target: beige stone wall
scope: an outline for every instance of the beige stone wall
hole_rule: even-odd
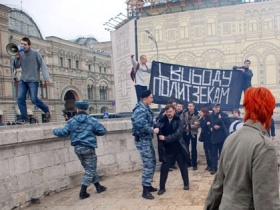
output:
[[[254,86],[267,86],[274,94],[279,104],[280,100],[280,91],[279,87],[280,81],[280,41],[279,37],[280,27],[280,0],[272,1],[211,8],[207,9],[193,10],[170,14],[164,14],[156,16],[145,17],[138,19],[138,38],[139,54],[147,54],[150,61],[156,60],[156,50],[155,45],[147,36],[144,30],[147,29],[154,35],[157,41],[159,50],[159,61],[178,64],[211,68],[232,69],[233,65],[241,66],[246,58],[252,61],[251,68],[254,74],[252,81]]]

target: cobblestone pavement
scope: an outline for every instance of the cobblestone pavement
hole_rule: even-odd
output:
[[[169,175],[166,186],[166,193],[160,196],[156,192],[152,194],[155,196],[155,200],[146,200],[141,197],[142,192],[141,179],[141,171],[132,172],[110,177],[105,177],[101,184],[107,187],[107,191],[100,194],[96,193],[95,189],[92,184],[87,191],[92,195],[88,198],[81,201],[78,196],[80,187],[76,187],[59,193],[48,196],[42,199],[40,204],[32,204],[28,207],[24,208],[24,210],[148,210],[203,210],[204,202],[211,184],[214,178],[209,172],[204,170],[206,166],[204,165],[199,165],[197,172],[189,168],[190,190],[186,191],[183,190],[183,184],[179,169],[170,172]],[[154,178],[153,186],[158,188],[159,182],[159,172],[156,172]],[[279,155],[280,147],[280,142],[278,138],[275,141],[275,145],[278,152],[278,160],[280,161]]]
[[[183,190],[183,184],[179,169],[170,172],[167,182],[166,189],[166,193],[160,196],[156,192],[152,194],[155,196],[155,200],[148,200],[141,197],[142,192],[141,179],[141,171],[132,172],[110,177],[107,177],[100,183],[108,188],[105,192],[98,194],[95,190],[94,186],[89,187],[88,191],[91,195],[88,199],[80,200],[78,196],[80,187],[77,187],[43,198],[40,204],[32,204],[23,210],[96,210],[147,210],[145,209],[154,210],[202,210],[207,193],[214,177],[204,170],[206,166],[201,164],[196,172],[189,168],[190,186],[190,190],[187,191]],[[159,182],[159,172],[156,172],[154,178],[153,186],[158,188]]]

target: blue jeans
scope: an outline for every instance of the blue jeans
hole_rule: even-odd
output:
[[[29,91],[30,97],[33,104],[34,104],[41,109],[44,113],[49,112],[49,108],[37,97],[38,93],[39,82],[25,82],[21,80],[19,81],[18,90],[18,98],[17,100],[18,104],[21,114],[22,119],[24,120],[28,120],[27,114],[26,97],[28,91]]]

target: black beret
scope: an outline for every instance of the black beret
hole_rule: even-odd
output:
[[[145,90],[141,92],[141,98],[143,98],[147,97],[151,95],[151,90]]]
[[[82,110],[87,110],[89,106],[88,102],[86,101],[85,101],[79,100],[81,101],[76,101],[75,103],[75,107]]]

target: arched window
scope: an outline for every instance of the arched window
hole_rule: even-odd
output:
[[[272,30],[272,19],[273,18],[267,17],[263,19],[263,30],[268,31]]]
[[[161,25],[157,25],[155,28],[155,37],[156,41],[163,41],[163,30]]]
[[[253,32],[257,31],[257,20],[253,19],[249,19],[251,20],[248,20],[248,32]]]
[[[189,37],[189,27],[188,22],[182,22],[180,25],[180,35],[181,39],[188,39]]]
[[[88,79],[87,84],[87,90],[88,98],[89,100],[94,99],[94,91],[95,93],[94,81],[92,79]]]
[[[99,86],[100,100],[107,100],[107,95],[108,87],[107,83],[103,81],[104,82],[101,82]]]
[[[106,107],[102,107],[101,109],[101,113],[103,113],[108,112],[108,108]]]
[[[94,114],[95,112],[93,107],[90,107],[89,110],[89,114]]]
[[[216,20],[213,18],[209,18],[207,21],[207,32],[208,36],[215,36],[216,34]]]
[[[88,84],[87,87],[88,97],[89,101],[91,99],[93,99],[93,85],[92,84]]]

